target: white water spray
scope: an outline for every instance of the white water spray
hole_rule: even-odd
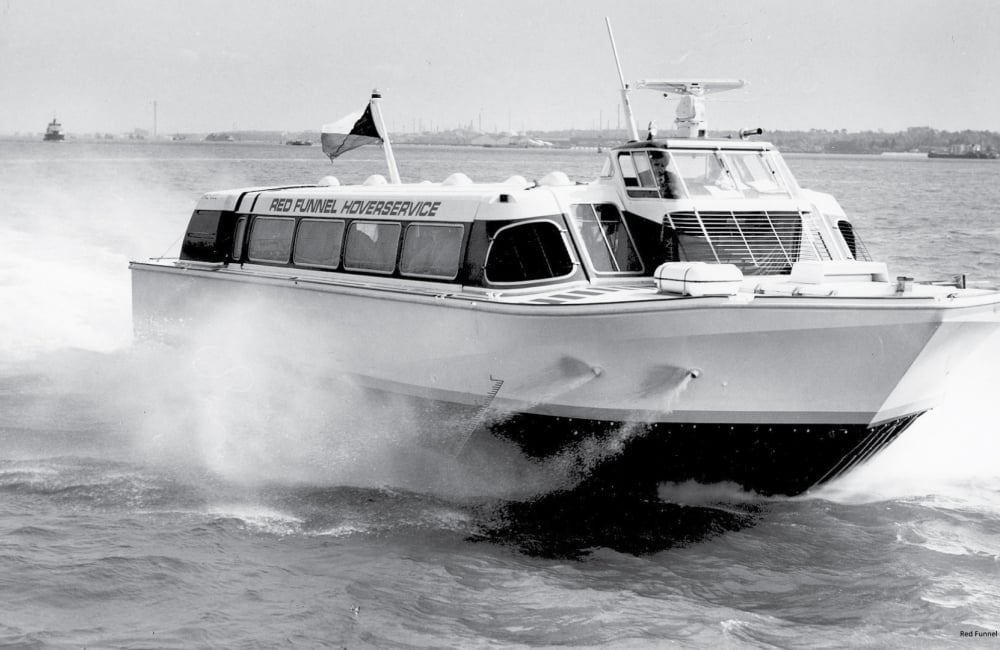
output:
[[[816,496],[840,501],[863,502],[895,498],[934,496],[959,503],[978,504],[1000,512],[1000,431],[996,422],[995,402],[1000,381],[1000,335],[993,335],[949,386],[945,399],[939,406],[921,417],[896,441],[871,461],[843,478],[817,491]]]
[[[642,422],[625,422],[606,436],[585,438],[540,463],[541,475],[551,477],[549,489],[571,489],[589,476],[597,466],[614,458],[621,454],[631,440],[644,435],[649,431],[649,426]],[[659,380],[657,397],[659,404],[656,411],[646,413],[646,420],[655,421],[672,411],[688,386],[701,373],[693,371],[669,372],[670,382],[662,381],[664,373],[655,373]]]

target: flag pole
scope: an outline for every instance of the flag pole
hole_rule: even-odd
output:
[[[381,138],[382,138],[391,184],[401,184],[400,178],[387,130],[385,126],[380,107],[381,98],[381,94],[377,89],[373,89],[371,98],[372,115],[374,119]]]

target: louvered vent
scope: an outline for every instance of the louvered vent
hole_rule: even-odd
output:
[[[792,211],[760,211],[746,212],[724,211],[692,211],[667,214],[666,221],[676,234],[676,259],[683,261],[702,261],[735,264],[745,275],[756,275],[789,273],[793,263],[802,260],[828,260],[832,258],[818,231],[818,224],[811,213]]]

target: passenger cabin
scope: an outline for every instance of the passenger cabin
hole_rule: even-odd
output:
[[[714,139],[664,139],[629,143],[611,151],[598,181],[576,184],[557,171],[534,183],[517,176],[502,183],[475,183],[458,173],[439,183],[391,185],[376,175],[361,185],[341,186],[332,178],[313,186],[237,190],[205,195],[192,215],[181,250],[181,260],[219,264],[257,265],[508,290],[527,289],[564,282],[601,282],[649,278],[662,263],[693,261],[736,265],[744,275],[782,275],[798,261],[871,259],[832,196],[800,189],[778,152],[766,143]]]

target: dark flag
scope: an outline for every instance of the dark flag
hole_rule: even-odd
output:
[[[370,102],[363,113],[353,113],[331,124],[323,125],[321,135],[322,151],[329,156],[331,160],[348,151],[368,144],[372,144],[383,141],[372,115],[372,106]]]

